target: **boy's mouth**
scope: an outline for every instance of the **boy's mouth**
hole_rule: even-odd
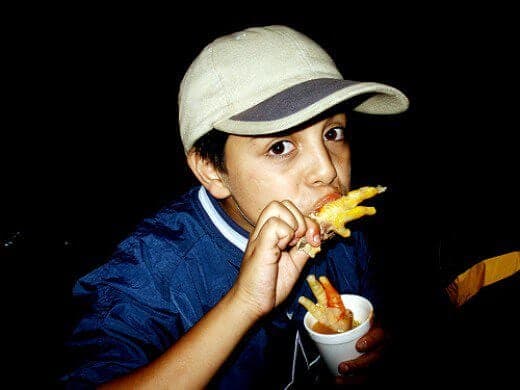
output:
[[[314,213],[318,211],[324,205],[341,197],[341,194],[338,192],[331,192],[318,200],[314,205],[311,212]]]

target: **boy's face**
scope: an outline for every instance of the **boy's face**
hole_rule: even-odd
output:
[[[230,135],[225,147],[225,161],[227,172],[223,174],[223,180],[232,195],[222,200],[224,210],[243,228],[250,232],[254,229],[248,221],[255,223],[263,209],[272,201],[291,200],[305,215],[313,211],[320,200],[332,193],[346,194],[350,183],[350,149],[346,140],[346,114],[336,114],[291,132],[257,137]]]

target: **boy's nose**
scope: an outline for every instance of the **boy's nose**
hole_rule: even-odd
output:
[[[308,173],[307,177],[311,185],[327,185],[333,182],[337,175],[336,170],[329,152],[324,145],[313,149],[309,156],[308,165]]]

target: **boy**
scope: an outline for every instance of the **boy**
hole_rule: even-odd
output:
[[[407,110],[408,100],[400,91],[385,85],[344,80],[330,57],[313,40],[285,26],[269,26],[249,29],[219,38],[204,48],[185,74],[179,92],[179,117],[181,137],[190,168],[201,184],[142,224],[133,235],[120,244],[111,261],[79,280],[73,293],[85,303],[86,312],[75,330],[71,343],[79,364],[62,379],[69,384],[105,384],[106,388],[150,387],[198,388],[208,386],[223,388],[284,387],[293,383],[320,359],[300,328],[305,310],[297,301],[300,295],[313,296],[304,278],[309,274],[326,275],[341,293],[357,293],[375,300],[369,281],[367,249],[360,234],[355,232],[348,239],[330,240],[323,244],[323,250],[312,260],[294,245],[303,237],[314,246],[321,245],[320,228],[308,215],[326,196],[348,193],[350,180],[350,154],[346,125],[348,119],[340,103],[356,98],[355,110],[375,114],[391,114]],[[368,352],[357,360],[340,365],[340,373],[356,371],[376,358],[383,332],[374,327],[358,346]]]

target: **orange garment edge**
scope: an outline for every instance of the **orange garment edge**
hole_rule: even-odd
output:
[[[520,270],[520,251],[515,251],[509,253],[486,259],[476,264],[464,272],[457,276],[453,282],[449,284],[446,288],[450,301],[457,307],[461,306],[477,293],[483,287],[495,283],[512,275]]]

